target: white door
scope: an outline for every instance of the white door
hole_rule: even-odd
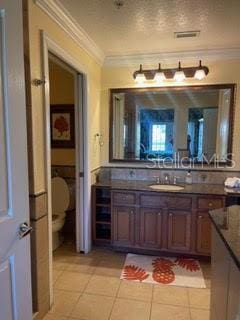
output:
[[[24,79],[23,38],[22,15],[22,0],[0,0],[0,320],[32,320],[31,283],[30,256],[30,243],[29,234],[20,238],[18,234],[20,225],[24,222],[29,222],[28,191],[27,158],[26,113]],[[27,227],[24,233],[28,233]]]

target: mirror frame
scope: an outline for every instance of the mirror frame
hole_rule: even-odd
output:
[[[144,87],[122,88],[113,88],[109,89],[110,93],[109,126],[109,163],[116,163],[118,162],[123,163],[151,163],[151,160],[124,159],[117,159],[113,158],[113,147],[112,149],[113,141],[113,95],[117,93],[140,93],[162,91],[167,91],[171,90],[176,91],[184,90],[199,91],[203,88],[212,89],[231,89],[232,92],[230,101],[229,118],[229,127],[228,146],[227,151],[228,149],[228,155],[232,153],[233,138],[234,122],[234,118],[236,98],[236,89],[237,85],[234,83],[228,83],[226,84],[213,84],[197,85],[175,86],[151,87]],[[232,161],[231,154],[227,161],[217,162],[221,165],[231,165]],[[206,166],[215,164],[213,162],[211,163],[203,162]],[[189,161],[185,161],[182,163],[186,164],[190,163]],[[197,162],[194,164],[201,164],[201,161]]]

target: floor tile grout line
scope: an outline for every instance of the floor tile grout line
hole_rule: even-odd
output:
[[[98,257],[94,257],[94,259],[99,259],[99,262],[93,266],[91,272],[80,272],[71,270],[67,270],[71,264],[64,268],[60,268],[60,270],[56,268],[55,270],[59,272],[59,274],[56,278],[55,283],[56,283],[63,273],[68,272],[83,274],[88,275],[86,283],[81,291],[82,292],[69,290],[59,289],[55,289],[57,290],[75,293],[80,294],[76,302],[74,302],[74,306],[72,307],[70,312],[66,319],[78,319],[71,315],[74,309],[81,298],[83,294],[99,296],[103,296],[112,298],[112,305],[110,308],[108,320],[110,320],[113,314],[114,307],[118,298],[125,300],[132,300],[140,302],[148,302],[148,309],[150,303],[150,311],[148,319],[151,320],[153,315],[154,293],[155,286],[152,285],[151,293],[151,297],[150,301],[144,300],[139,300],[138,298],[130,297],[132,298],[124,297],[119,296],[121,285],[123,282],[121,279],[118,286],[116,289],[116,293],[114,296],[103,294],[86,292],[87,286],[88,288],[89,283],[94,276],[97,275],[96,273],[99,267],[101,267],[101,261],[106,263],[110,260],[106,260],[105,255],[104,258]],[[202,308],[198,306],[190,306],[190,296],[191,292],[189,288],[186,287],[187,293],[187,298],[188,306],[184,305],[179,305],[170,303],[156,302],[158,304],[187,308],[188,308],[189,320],[193,319],[191,311],[193,309],[197,309],[205,311],[209,311],[209,308]],[[116,261],[116,266],[120,265],[121,263],[120,259],[115,261],[114,258],[112,262],[114,266]],[[83,260],[83,264],[79,262],[79,266],[87,265]],[[99,276],[110,277],[106,274],[101,275],[101,273]],[[119,279],[119,277],[113,276],[113,278]],[[120,268],[116,267],[118,269]],[[206,281],[205,277],[204,278]]]
[[[154,286],[153,284],[152,287],[151,298],[150,305],[150,309],[149,320],[151,320],[152,316],[152,312],[153,302]]]
[[[190,306],[189,306],[188,310],[189,308],[189,319],[192,320],[192,318]]]
[[[118,297],[119,291],[120,291],[120,287],[122,283],[122,282],[121,278],[120,281],[119,286],[116,292],[116,296],[114,298],[113,304],[111,309],[110,312],[108,319],[109,320],[111,319],[112,314],[114,306]]]

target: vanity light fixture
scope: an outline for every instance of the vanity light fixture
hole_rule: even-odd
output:
[[[181,62],[179,60],[178,68],[174,75],[174,80],[178,82],[184,81],[186,77],[184,72],[181,66]]]
[[[205,71],[202,66],[201,61],[200,59],[199,64],[199,66],[195,73],[194,78],[199,79],[197,80],[201,80],[206,77],[206,75]]]
[[[143,83],[146,81],[146,78],[144,73],[142,69],[142,64],[140,64],[140,68],[136,75],[135,80],[138,84],[142,84]]]
[[[198,80],[201,80],[206,77],[209,72],[209,70],[207,66],[203,66],[200,59],[198,66],[194,67],[183,67],[181,66],[181,62],[179,62],[178,68],[169,68],[163,69],[162,70],[160,62],[158,69],[152,69],[144,70],[142,67],[142,63],[140,66],[139,70],[138,70],[133,73],[133,77],[138,84],[142,84],[146,81],[150,80],[151,81],[156,81],[157,83],[161,83],[165,80],[169,80],[173,79],[178,82],[184,81],[187,78],[194,78]]]
[[[155,73],[154,80],[155,81],[158,83],[162,83],[165,79],[166,81],[166,77],[164,73],[161,68],[161,64],[159,62],[159,67],[157,72]]]

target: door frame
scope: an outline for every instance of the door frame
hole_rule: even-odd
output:
[[[45,81],[44,92],[44,99],[45,141],[44,151],[45,153],[45,181],[48,198],[47,208],[48,206],[48,225],[49,247],[49,268],[50,290],[50,305],[53,301],[53,283],[52,266],[53,262],[52,255],[52,223],[51,184],[51,155],[50,122],[50,106],[49,83],[49,53],[53,54],[75,70],[77,75],[75,81],[75,120],[76,154],[76,191],[78,191],[76,199],[76,251],[87,253],[91,250],[91,219],[90,210],[91,188],[90,184],[91,178],[90,176],[89,155],[88,133],[89,123],[88,107],[90,103],[89,86],[89,72],[85,66],[80,63],[56,43],[41,29],[42,52],[43,72],[42,77]],[[78,137],[81,133],[82,137],[81,144]],[[80,172],[84,175],[80,177]]]

